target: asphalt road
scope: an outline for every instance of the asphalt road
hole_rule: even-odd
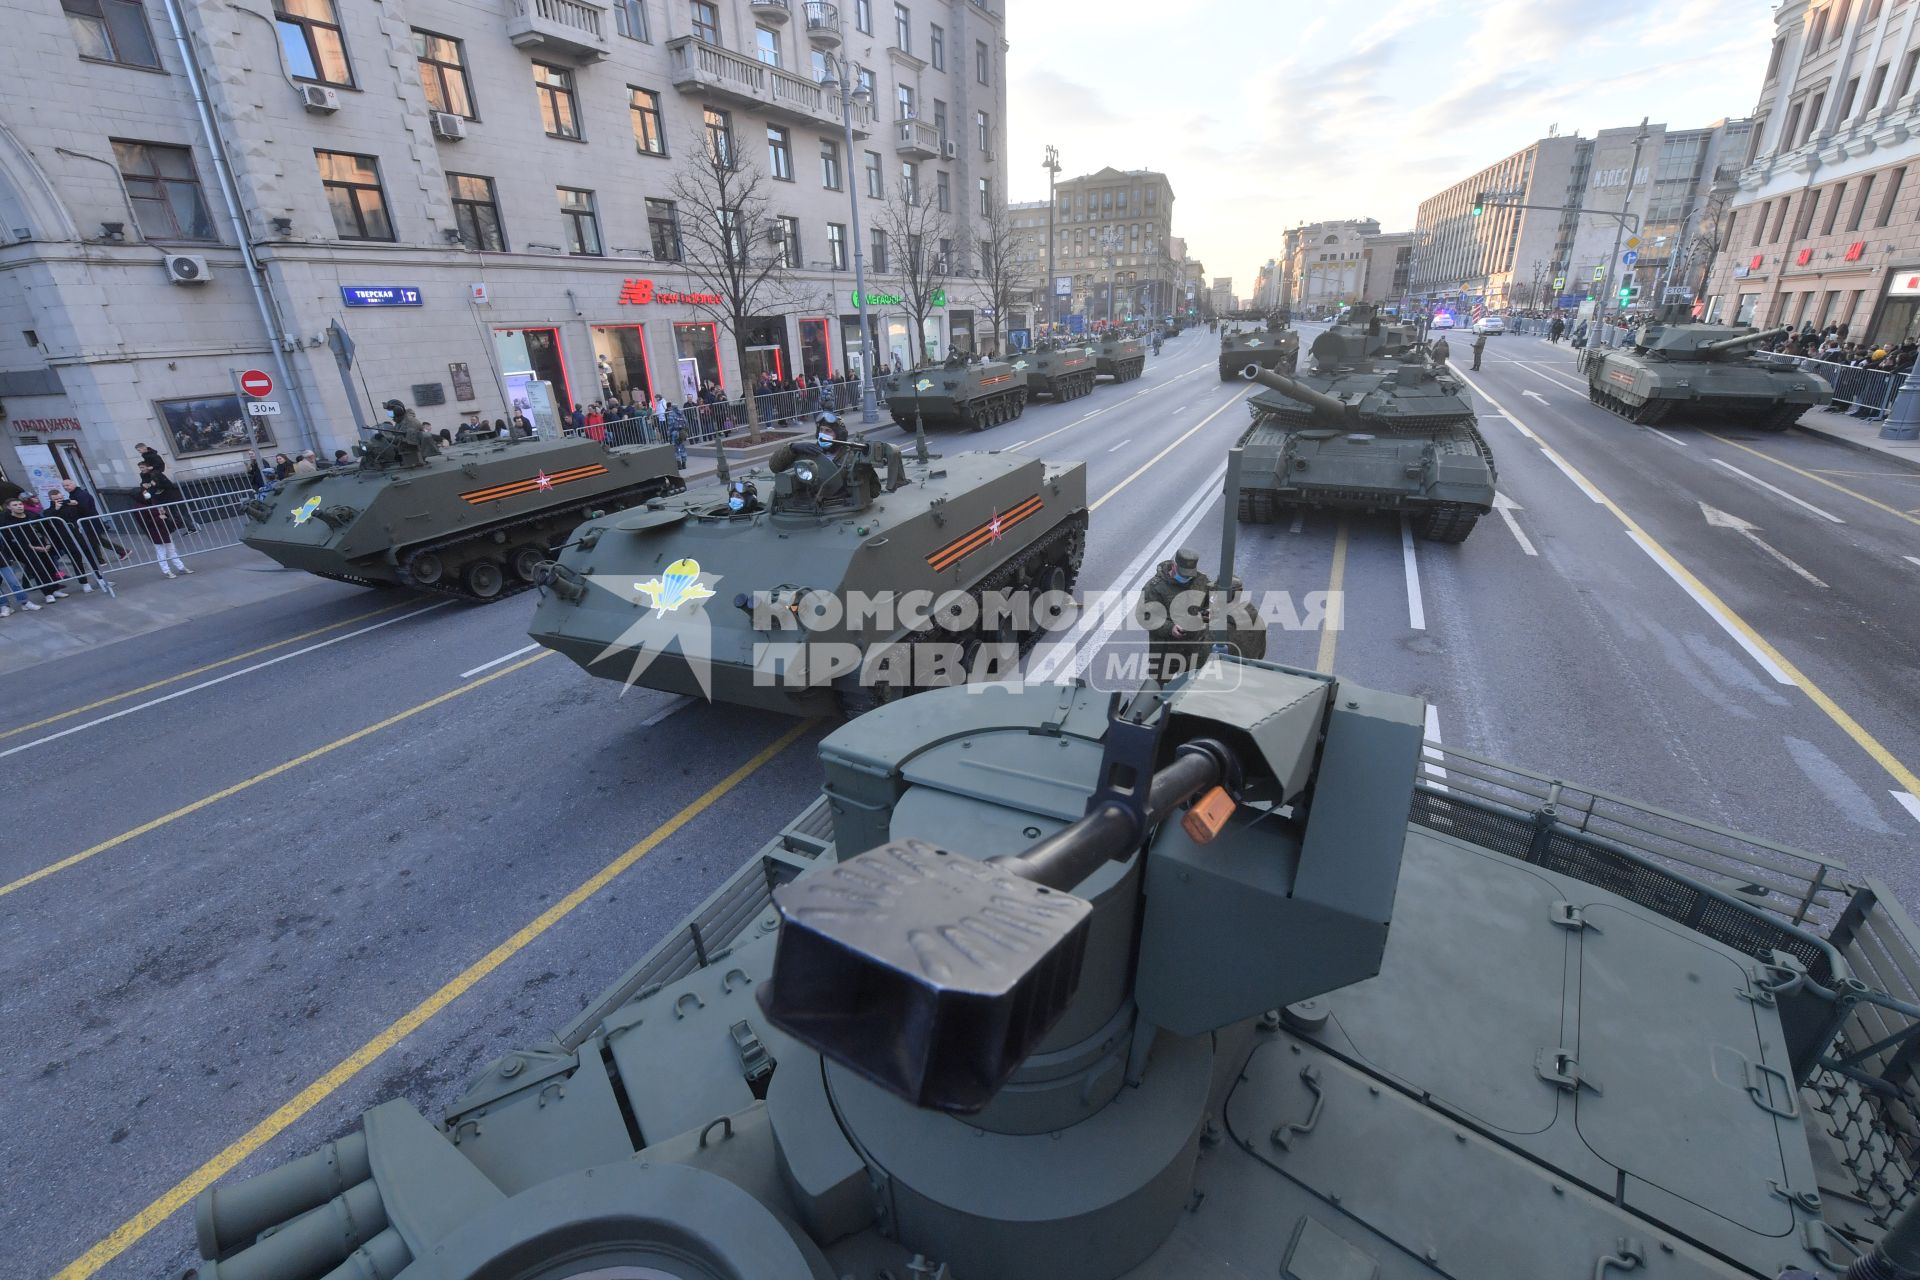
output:
[[[14,823],[0,855],[0,1059],[11,1101],[0,1135],[6,1275],[176,1276],[193,1261],[189,1194],[210,1175],[258,1173],[349,1129],[366,1106],[400,1093],[432,1115],[484,1061],[558,1028],[803,804],[818,786],[810,747],[827,728],[618,689],[526,644],[527,598],[475,609],[318,583],[309,589],[0,679],[0,794]],[[1462,546],[1405,545],[1397,518],[1321,514],[1240,531],[1240,576],[1308,610],[1343,549],[1344,626],[1273,631],[1268,656],[1431,698],[1446,742],[1833,855],[1889,880],[1911,906],[1920,884],[1910,865],[1920,820],[1893,795],[1920,754],[1920,607],[1914,603],[1920,478],[1810,438],[1634,427],[1588,404],[1564,348],[1503,336],[1474,380],[1516,530],[1490,516]],[[1224,454],[1245,422],[1245,386],[1217,380],[1214,341],[1202,331],[1172,341],[1143,379],[1028,413],[978,436],[935,436],[935,449],[1014,447],[1087,462],[1094,514],[1081,588],[1127,593],[1181,542],[1217,558]],[[1035,662],[1044,674],[1120,675],[1138,639],[1096,613]],[[1627,519],[1760,637],[1723,623],[1627,532]],[[1700,502],[1754,527],[1709,523]]]

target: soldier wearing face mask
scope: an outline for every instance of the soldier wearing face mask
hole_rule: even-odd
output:
[[[1207,633],[1211,580],[1198,569],[1198,553],[1182,547],[1170,561],[1162,562],[1141,593],[1136,617],[1148,631],[1153,678],[1164,684],[1179,675],[1196,669],[1204,660],[1208,648]]]
[[[757,494],[757,489],[751,481],[739,480],[730,482],[727,500],[727,507],[730,515],[743,515],[755,513],[763,509]]]

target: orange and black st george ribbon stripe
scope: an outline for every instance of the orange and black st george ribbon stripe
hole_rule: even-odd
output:
[[[928,565],[937,571],[943,571],[956,565],[968,555],[999,540],[1016,525],[1040,512],[1044,505],[1040,495],[1033,495],[1004,512],[998,512],[989,519],[926,557]]]
[[[463,493],[462,498],[470,504],[478,505],[557,487],[569,483],[608,474],[608,469],[604,464],[594,463],[557,471],[551,474],[542,472],[536,476]]]

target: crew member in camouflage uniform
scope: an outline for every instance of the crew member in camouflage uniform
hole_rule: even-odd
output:
[[[1237,575],[1232,578],[1226,608],[1227,650],[1247,659],[1265,660],[1267,647],[1267,622],[1244,592],[1242,580]]]
[[[1150,677],[1163,685],[1185,672],[1199,668],[1208,653],[1207,626],[1211,580],[1198,569],[1198,554],[1191,549],[1180,548],[1172,560],[1162,562],[1142,591],[1135,617],[1149,633]]]

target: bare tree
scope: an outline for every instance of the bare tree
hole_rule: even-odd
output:
[[[1001,335],[1004,320],[1022,290],[1020,286],[1027,267],[1018,256],[1019,240],[1014,231],[1005,201],[996,201],[984,215],[980,234],[974,244],[980,256],[980,275],[993,315],[994,348],[997,353],[1002,349]]]
[[[676,204],[675,248],[693,289],[681,299],[713,319],[731,340],[741,374],[750,442],[760,441],[759,402],[747,380],[747,322],[788,313],[801,305],[794,293],[793,263],[782,225],[770,214],[761,171],[743,155],[734,133],[710,133],[696,126],[686,160],[670,185]]]
[[[890,263],[877,274],[897,282],[901,305],[913,321],[914,366],[927,362],[925,347],[926,321],[944,299],[946,286],[954,270],[954,224],[948,213],[938,210],[917,177],[910,183],[903,178],[897,182],[875,221],[886,237]]]

